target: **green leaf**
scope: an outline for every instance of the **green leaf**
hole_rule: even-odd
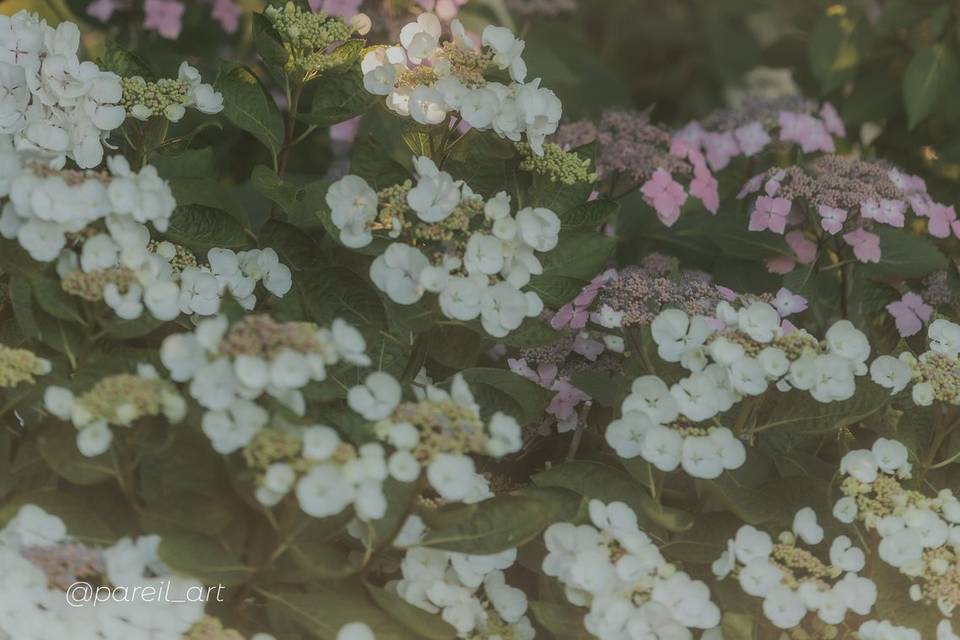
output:
[[[281,207],[288,215],[297,205],[301,190],[296,186],[281,179],[274,171],[263,165],[257,165],[251,174],[251,183],[256,190]]]
[[[595,637],[588,633],[583,624],[583,618],[586,610],[567,605],[548,602],[529,601],[528,605],[538,623],[560,640],[591,640]]]
[[[412,176],[407,169],[392,158],[377,138],[371,135],[367,135],[357,140],[352,148],[350,173],[361,177],[365,180],[376,190],[402,183]]]
[[[449,551],[481,555],[493,554],[523,545],[536,537],[555,520],[559,506],[550,501],[515,495],[503,495],[474,504],[466,505],[453,510],[456,516],[451,518],[456,521],[449,526],[428,531],[421,541],[420,545]]]
[[[217,79],[216,87],[223,94],[224,102],[223,114],[227,119],[238,127],[252,134],[274,154],[278,154],[283,144],[285,133],[283,119],[276,104],[256,75],[248,68],[238,65],[231,65]]]
[[[425,611],[408,603],[393,592],[364,582],[364,587],[372,600],[395,620],[419,637],[428,640],[454,640],[457,635],[456,629],[446,622],[440,616]]]
[[[126,320],[114,317],[110,317],[100,322],[100,327],[103,336],[111,339],[120,340],[139,338],[149,334],[167,323],[165,321],[156,319],[149,313],[143,313],[140,317],[134,320]]]
[[[741,613],[727,612],[723,615],[721,626],[723,640],[753,640],[756,638],[755,631],[755,620],[753,615]]]
[[[559,214],[563,228],[575,229],[580,228],[595,228],[601,225],[617,214],[620,209],[620,204],[616,201],[604,199],[589,201]]]
[[[240,558],[224,548],[216,540],[197,534],[175,534],[164,536],[157,551],[161,560],[176,571],[202,580],[205,584],[231,586],[245,583],[254,573],[254,569],[245,565]]]
[[[544,275],[532,280],[528,288],[538,294],[547,306],[555,308],[562,306],[572,300],[580,293],[584,286],[584,280],[564,276]]]
[[[671,531],[683,531],[693,526],[693,517],[685,511],[660,505],[649,496],[647,489],[635,481],[626,472],[601,463],[583,460],[576,460],[558,465],[532,476],[533,482],[538,486],[555,486],[575,491],[589,498],[597,499],[605,503],[616,501],[624,502],[634,510],[640,519],[654,523]]]
[[[301,280],[306,309],[316,323],[329,324],[336,317],[342,317],[353,325],[385,324],[385,312],[377,294],[365,280],[345,267],[330,267],[303,273]]]
[[[279,34],[267,18],[261,13],[253,13],[254,42],[257,52],[266,64],[274,69],[282,70],[286,64],[289,56],[283,45]]]
[[[539,318],[526,318],[520,327],[498,341],[508,346],[528,348],[544,346],[554,343],[559,339],[560,334],[554,330],[543,320]],[[488,338],[488,336],[478,323],[476,332]]]
[[[97,59],[97,63],[101,70],[112,72],[122,77],[140,76],[149,81],[156,77],[144,59],[137,54],[120,46],[116,41],[108,40],[102,55]]]
[[[92,458],[84,456],[77,447],[76,440],[77,430],[64,423],[52,422],[38,436],[38,448],[43,459],[53,471],[70,482],[80,485],[91,485],[103,482],[116,475],[110,451]]]
[[[376,103],[379,97],[368,92],[363,85],[363,76],[358,64],[343,72],[323,75],[312,84],[315,92],[310,111],[298,114],[298,120],[314,125],[326,127],[345,121],[363,114]]]
[[[238,250],[248,247],[250,243],[243,227],[237,220],[222,210],[202,205],[180,205],[174,211],[167,230],[162,234],[170,241],[182,245],[199,254],[205,254],[210,249],[216,247]]]
[[[86,325],[86,321],[82,314],[78,300],[65,292],[60,285],[59,279],[46,273],[34,273],[30,280],[34,298],[40,307],[47,313],[54,317],[69,322]]]
[[[947,86],[956,80],[958,66],[956,54],[944,44],[940,43],[918,49],[910,61],[903,76],[903,95],[908,118],[908,125],[911,129],[932,113]]]
[[[228,502],[219,496],[213,497],[199,494],[193,491],[167,495],[148,504],[141,514],[141,521],[143,529],[160,534],[190,532],[211,535],[215,535],[224,529],[235,515],[227,506]]]
[[[563,276],[587,280],[591,279],[603,270],[617,243],[616,239],[591,231],[576,231],[562,235],[558,244],[553,250],[539,256],[544,269],[544,275],[531,278],[531,285],[535,286],[538,279],[545,276]]]
[[[947,259],[928,238],[903,230],[880,227],[873,230],[880,237],[881,257],[879,263],[868,263],[862,267],[872,277],[888,279],[920,278],[932,272],[946,267]]]
[[[486,386],[494,389],[504,394],[514,401],[521,411],[520,415],[513,415],[522,425],[538,420],[542,415],[553,395],[550,391],[531,381],[506,369],[486,368],[473,368],[462,371],[463,379],[474,389],[480,386]]]

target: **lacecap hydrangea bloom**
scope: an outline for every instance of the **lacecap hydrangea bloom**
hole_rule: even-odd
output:
[[[515,563],[518,549],[511,549],[488,555],[473,555],[415,546],[425,527],[419,516],[413,515],[406,522],[396,542],[409,547],[400,563],[401,579],[387,584],[387,588],[395,592],[407,602],[429,613],[437,614],[455,629],[458,638],[477,640],[508,638],[512,640],[533,640],[535,631],[527,615],[527,596],[522,590],[507,584],[504,572]]]
[[[28,349],[13,348],[0,343],[0,388],[11,388],[23,383],[34,384],[37,376],[45,375],[51,371],[52,366],[49,360],[40,357]]]
[[[478,473],[472,455],[500,458],[520,450],[522,446],[521,430],[516,420],[508,414],[496,411],[487,422],[480,417],[480,408],[461,374],[455,374],[448,391],[428,382],[423,389],[415,388],[416,401],[402,402],[400,385],[387,373],[376,372],[369,375],[363,385],[351,389],[347,397],[351,408],[368,420],[375,421],[374,430],[378,438],[396,449],[387,462],[392,476],[403,481],[413,481],[420,477],[422,469],[430,487],[446,502],[467,502],[479,492],[486,494],[486,483]]]
[[[662,471],[671,471],[680,466],[694,477],[717,478],[724,470],[740,467],[746,458],[743,445],[728,428],[718,425],[714,419],[745,398],[762,395],[773,387],[783,392],[794,388],[807,391],[817,402],[828,403],[851,398],[856,390],[855,377],[866,373],[870,347],[867,337],[846,320],[837,321],[827,332],[822,343],[806,332],[783,322],[775,307],[765,302],[753,302],[738,309],[725,300],[719,303],[714,317],[690,316],[678,309],[665,309],[651,323],[651,333],[661,360],[679,364],[691,374],[671,385],[651,374],[634,380],[631,392],[621,405],[621,417],[609,425],[605,438],[621,457],[631,458],[639,455]]]
[[[136,374],[117,374],[103,378],[90,389],[76,396],[70,389],[54,385],[48,386],[44,393],[44,405],[46,410],[62,420],[70,421],[78,431],[76,439],[78,448],[83,455],[93,457],[102,454],[110,448],[113,436],[110,426],[130,427],[141,418],[161,415],[171,423],[181,422],[186,413],[186,403],[173,384],[160,378],[154,367],[148,364],[140,364]]]
[[[361,65],[366,90],[372,94],[385,96],[386,108],[403,117],[411,117],[420,124],[437,125],[445,122],[450,114],[477,130],[492,130],[501,137],[519,142],[524,136],[535,154],[542,154],[544,138],[555,132],[562,114],[561,102],[552,91],[540,86],[540,78],[526,83],[527,68],[522,56],[525,44],[507,28],[491,25],[484,28],[480,46],[467,34],[462,23],[456,19],[451,22],[452,39],[441,43],[442,26],[438,17],[431,13],[421,13],[417,20],[404,26],[400,33],[400,45],[374,48],[365,54]],[[496,71],[506,71],[511,81],[508,85],[487,78]]]
[[[711,600],[708,587],[665,560],[655,542],[639,528],[636,514],[622,502],[603,503],[592,499],[589,505],[590,524],[577,524],[566,522],[552,524],[544,533],[544,541],[548,552],[541,565],[545,574],[558,580],[564,586],[567,599],[574,605],[590,608],[583,621],[588,631],[601,640],[627,640],[647,637],[692,638],[690,629],[712,629],[720,624],[721,611]]]
[[[427,293],[437,294],[441,312],[448,318],[461,321],[480,320],[486,333],[499,338],[518,328],[525,318],[540,315],[544,303],[534,291],[521,291],[544,268],[536,254],[549,252],[557,246],[561,224],[558,215],[544,207],[525,207],[512,214],[510,196],[504,191],[485,201],[468,186],[437,167],[428,157],[414,157],[417,179],[376,192],[361,178],[350,174],[332,184],[325,198],[331,209],[333,223],[340,231],[340,241],[348,247],[361,248],[373,242],[374,232],[391,242],[370,266],[370,278],[394,302],[405,305],[415,304]]]
[[[960,405],[960,329],[960,325],[939,317],[928,326],[928,350],[917,356],[906,350],[897,357],[886,355],[880,356],[873,361],[870,368],[871,378],[878,384],[890,390],[892,395],[898,393],[911,384],[911,398],[917,406],[929,406],[936,402],[948,405]]]
[[[111,132],[122,124],[126,115],[121,103],[122,91],[120,79],[115,73],[101,71],[94,62],[79,61],[80,31],[76,24],[66,21],[53,28],[37,15],[23,10],[12,16],[0,15],[0,136],[11,136],[18,151],[32,155],[55,168],[62,168],[69,157],[81,168],[91,168],[100,164],[104,155],[104,142]]]
[[[179,67],[177,79],[162,78],[157,80],[147,80],[140,76],[125,77],[121,79],[122,91],[122,103],[128,115],[144,122],[152,117],[163,117],[172,122],[178,122],[184,117],[187,108],[194,108],[202,114],[215,115],[223,110],[223,96],[208,83],[204,83],[198,70],[184,61]]]
[[[845,524],[859,521],[879,536],[878,555],[882,561],[896,568],[915,583],[910,587],[909,596],[913,600],[935,605],[946,619],[951,617],[960,601],[960,575],[958,562],[960,551],[960,501],[950,489],[943,489],[934,497],[903,487],[902,480],[910,479],[912,467],[908,460],[909,453],[903,443],[879,437],[870,449],[852,450],[844,456],[840,464],[842,497],[834,504],[833,515]]]
[[[32,504],[22,507],[0,532],[0,587],[5,595],[0,605],[0,636],[5,638],[30,639],[46,637],[119,638],[154,638],[172,640],[191,637],[191,629],[204,620],[203,595],[207,590],[199,581],[175,575],[159,560],[158,549],[161,539],[154,534],[135,538],[125,537],[106,547],[90,546],[71,537],[63,520]],[[126,596],[94,601],[94,590],[99,584]],[[130,598],[129,594],[144,590],[167,595],[153,600]],[[90,592],[67,590],[79,580],[92,585]]]
[[[792,629],[802,624],[809,611],[815,613],[820,622],[830,626],[841,625],[848,615],[867,616],[877,599],[877,587],[870,579],[857,575],[865,566],[865,553],[843,535],[834,538],[829,547],[829,562],[824,561],[806,547],[818,545],[824,540],[824,529],[818,524],[815,512],[807,506],[796,513],[791,531],[781,532],[775,543],[769,534],[746,524],[738,530],[735,537],[727,542],[727,549],[713,565],[713,572],[719,580],[734,575],[745,593],[763,599],[762,609],[765,617],[779,629]]]
[[[370,30],[371,20],[363,13],[353,13],[348,22],[339,16],[329,15],[323,11],[311,12],[293,2],[288,2],[282,7],[271,5],[266,8],[263,14],[275,29],[287,54],[286,71],[299,82],[306,82],[327,70],[343,64],[343,56],[337,54],[337,49],[349,42],[354,33],[364,35]],[[362,44],[361,40],[353,42]]]

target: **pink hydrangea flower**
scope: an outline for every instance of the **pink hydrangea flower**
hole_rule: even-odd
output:
[[[925,182],[921,177],[904,173],[896,169],[892,169],[887,173],[888,177],[894,184],[899,189],[909,194],[925,194],[927,190]]]
[[[558,419],[558,431],[563,432],[571,430],[576,427],[576,408],[579,403],[591,400],[590,396],[571,384],[568,380],[560,378],[550,387],[557,392],[545,411]]]
[[[330,127],[329,133],[331,140],[343,143],[351,143],[356,138],[362,117],[358,116],[336,124]]]
[[[785,234],[785,239],[788,245],[793,251],[798,262],[802,264],[810,264],[816,259],[817,251],[817,247],[816,243],[809,239],[800,231],[792,231]]]
[[[952,233],[960,237],[960,221],[957,220],[957,214],[953,205],[948,207],[944,205],[932,202],[925,212],[928,218],[928,232],[933,236],[939,238],[948,238]]]
[[[426,11],[434,12],[442,21],[450,21],[457,16],[460,6],[465,4],[468,0],[416,0],[417,4],[421,6]]]
[[[796,267],[796,261],[793,257],[782,255],[765,259],[766,270],[770,273],[781,275],[789,273]]]
[[[558,330],[568,326],[576,329],[583,328],[586,324],[588,317],[588,313],[586,309],[578,309],[571,303],[567,303],[558,310],[550,320],[551,327]]]
[[[906,203],[900,200],[884,199],[877,200],[872,199],[866,201],[861,204],[861,215],[866,218],[875,220],[881,223],[888,224],[895,227],[902,228],[905,223],[905,217]]]
[[[717,171],[721,170],[728,166],[731,159],[740,153],[740,149],[738,144],[732,133],[728,132],[722,133],[712,133],[708,132],[703,135],[702,142],[705,150],[706,158],[712,170]]]
[[[759,196],[756,201],[754,210],[751,214],[748,228],[752,231],[759,231],[768,230],[782,235],[785,230],[787,217],[791,208],[791,201],[784,198],[773,198],[766,196]]]
[[[823,104],[820,110],[820,116],[828,132],[838,137],[842,138],[846,137],[846,130],[842,119],[836,109],[831,103],[828,102]]]
[[[847,218],[847,213],[844,209],[823,205],[819,205],[818,212],[821,217],[821,225],[825,231],[833,235],[841,231],[843,224]]]
[[[798,294],[795,294],[786,288],[781,288],[777,293],[772,304],[777,310],[781,318],[785,318],[790,315],[802,312],[807,309],[808,305],[806,298]]]
[[[674,180],[669,172],[659,168],[648,181],[642,186],[641,191],[646,202],[655,209],[658,217],[662,223],[669,227],[675,223],[679,216],[682,205],[686,202],[687,196],[682,185]]]
[[[929,320],[933,312],[933,307],[924,303],[921,296],[912,292],[906,292],[901,300],[890,303],[885,307],[894,318],[896,327],[902,338],[914,335],[922,329],[924,323]]]
[[[744,155],[750,157],[760,152],[770,143],[771,139],[769,135],[758,120],[736,128],[733,133],[735,139]]]
[[[605,349],[604,343],[590,338],[588,332],[582,332],[575,338],[572,350],[590,361],[594,361]]]
[[[182,27],[182,19],[185,9],[183,3],[177,0],[144,0],[144,12],[145,16],[143,25],[145,29],[155,31],[164,38],[174,40],[179,37]]]
[[[808,114],[785,111],[781,111],[779,115],[780,135],[781,140],[799,144],[804,153],[810,153],[816,151],[831,153],[835,151],[835,146],[833,140],[822,121],[815,117]]]
[[[713,214],[717,213],[719,206],[719,187],[718,182],[711,173],[703,155],[695,149],[689,149],[687,155],[694,167],[694,177],[689,186],[691,195],[701,200],[706,209]]]
[[[220,24],[224,31],[231,34],[235,33],[239,26],[240,19],[242,12],[239,6],[232,0],[214,0],[211,16]]]
[[[314,12],[321,11],[327,15],[344,18],[350,18],[358,13],[363,0],[309,0],[309,6]]]
[[[731,302],[737,299],[738,295],[735,291],[727,287],[717,285],[716,287],[718,295],[724,300]]]
[[[741,188],[737,195],[737,199],[742,199],[760,190],[763,185],[763,179],[766,173],[760,173],[750,178]]]
[[[861,228],[843,235],[844,242],[853,248],[855,257],[861,262],[879,262],[881,256],[880,239],[877,235]]]
[[[91,16],[102,22],[107,22],[115,11],[120,7],[117,0],[96,0],[86,7],[86,13]]]

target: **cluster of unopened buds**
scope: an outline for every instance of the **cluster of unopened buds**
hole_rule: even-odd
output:
[[[11,136],[18,151],[35,157],[56,168],[63,167],[68,157],[83,169],[100,165],[104,154],[104,141],[110,132],[122,124],[126,116],[122,101],[121,80],[116,74],[102,71],[92,61],[81,62],[78,57],[81,35],[77,25],[68,21],[62,22],[54,29],[36,14],[23,10],[11,16],[0,15],[0,105],[0,137]]]
[[[676,138],[694,146],[703,152],[711,168],[716,171],[726,168],[732,159],[741,156],[749,158],[758,155],[773,144],[797,144],[804,153],[826,152],[832,154],[835,150],[834,136],[842,139],[847,135],[843,122],[833,105],[828,102],[818,107],[817,102],[797,96],[785,96],[770,98],[748,96],[739,108],[719,110],[700,121],[691,121],[676,133]]]
[[[955,209],[933,201],[922,178],[907,174],[887,163],[827,154],[802,165],[770,169],[751,178],[737,194],[740,199],[762,192],[753,201],[748,226],[751,231],[767,231],[786,236],[797,262],[809,265],[817,256],[817,241],[824,242],[839,235],[843,243],[833,243],[836,250],[848,247],[859,262],[879,262],[882,256],[881,237],[874,231],[881,226],[904,228],[908,209],[921,218],[927,218],[927,231],[937,238],[946,238],[960,230]],[[780,272],[790,270],[773,262],[771,269]]]
[[[365,35],[371,29],[371,19],[364,14],[358,13],[346,21],[339,17],[327,15],[321,11],[314,13],[290,1],[282,7],[271,5],[264,10],[264,15],[270,22],[280,37],[287,54],[286,69],[289,73],[296,72],[298,82],[304,82],[329,69],[343,64],[347,61],[337,54],[337,49],[349,40],[354,33]]]
[[[929,350],[917,356],[909,352],[903,352],[897,357],[888,355],[878,356],[871,365],[870,371],[872,379],[895,395],[912,383],[911,396],[914,403],[919,406],[931,406],[934,402],[950,405],[960,405],[960,325],[938,317],[928,326],[928,338]]]
[[[511,549],[488,555],[472,555],[414,546],[425,528],[420,518],[414,515],[407,520],[397,540],[409,547],[401,563],[401,579],[388,583],[387,587],[409,603],[427,612],[437,614],[455,629],[458,637],[467,640],[533,640],[535,631],[527,615],[527,598],[523,591],[507,584],[504,572],[516,562],[517,550]]]
[[[26,349],[14,348],[0,344],[0,388],[11,388],[23,383],[34,384],[36,377],[49,373],[52,368],[51,362]]]
[[[894,567],[914,582],[909,591],[911,599],[936,605],[945,618],[951,617],[960,601],[960,502],[950,489],[943,489],[933,498],[902,486],[901,481],[912,477],[907,447],[897,441],[879,438],[869,450],[856,450],[848,452],[841,461],[842,495],[833,508],[834,517],[845,523],[862,522],[867,529],[879,535],[878,553],[881,560]]]
[[[44,394],[44,404],[47,411],[62,420],[71,422],[78,431],[76,438],[78,448],[83,455],[93,457],[102,454],[110,448],[113,438],[111,427],[129,427],[142,418],[161,415],[171,423],[181,422],[186,413],[186,403],[173,384],[160,378],[153,366],[148,364],[140,364],[136,374],[117,374],[103,378],[90,389],[76,395],[69,388],[53,385],[47,387]]]
[[[362,178],[349,174],[332,185],[325,196],[343,244],[357,249],[373,242],[375,230],[392,241],[370,266],[370,278],[394,302],[405,305],[417,303],[427,292],[438,295],[440,309],[446,317],[464,322],[479,318],[486,333],[501,338],[519,327],[525,318],[540,315],[544,305],[536,292],[521,290],[544,268],[536,254],[549,252],[557,246],[561,224],[559,217],[550,209],[527,207],[511,214],[511,197],[502,191],[486,201],[463,182],[440,170],[427,156],[413,158],[418,175],[415,186],[410,181],[376,192]]]
[[[198,70],[184,61],[179,68],[177,79],[147,80],[140,76],[125,77],[121,79],[122,89],[122,103],[127,113],[138,120],[145,121],[153,117],[163,117],[172,122],[177,123],[184,117],[187,108],[194,108],[201,113],[213,116],[223,110],[223,96],[209,84],[203,82]]]
[[[821,622],[831,625],[842,625],[849,612],[862,617],[868,614],[877,600],[877,587],[872,581],[857,574],[865,566],[865,554],[843,535],[834,538],[830,546],[828,564],[798,543],[812,546],[820,544],[824,538],[824,529],[818,524],[815,512],[807,506],[796,513],[791,531],[781,532],[775,543],[769,534],[745,524],[727,544],[728,548],[713,565],[713,573],[721,580],[732,574],[736,576],[743,591],[752,596],[763,598],[762,608],[765,616],[774,626],[783,629],[791,629],[801,624],[809,612],[814,612]]]
[[[159,355],[172,380],[189,384],[189,393],[206,410],[200,425],[218,453],[228,454],[246,446],[271,420],[270,413],[256,401],[260,398],[271,398],[297,416],[303,416],[307,408],[302,389],[312,382],[322,382],[328,378],[328,367],[341,362],[357,366],[368,366],[371,362],[365,351],[366,345],[361,333],[342,320],[336,319],[328,329],[306,322],[276,322],[267,315],[246,315],[232,324],[223,315],[200,321],[193,332],[174,334],[164,339]]]
[[[420,477],[423,468],[430,486],[445,502],[475,502],[478,495],[486,497],[487,483],[477,472],[472,454],[500,458],[520,450],[522,446],[520,426],[514,418],[502,412],[495,412],[485,424],[469,387],[460,374],[454,376],[448,392],[428,382],[423,389],[415,388],[416,401],[403,401],[401,387],[393,377],[383,372],[375,372],[368,376],[364,384],[351,389],[348,395],[349,406],[366,419],[375,422],[374,431],[378,438],[396,449],[389,459],[388,465],[391,475],[402,481],[413,481]]]
[[[712,629],[720,623],[721,611],[711,600],[708,587],[666,561],[655,543],[639,527],[636,515],[626,504],[619,502],[604,503],[591,499],[589,506],[590,524],[555,523],[544,532],[544,541],[548,552],[542,564],[544,574],[558,579],[565,588],[566,597],[572,604],[590,608],[583,622],[588,631],[601,640],[624,640],[649,637],[692,637],[689,629]]]
[[[744,447],[728,428],[705,422],[726,411],[745,398],[764,394],[773,386],[784,392],[794,388],[808,391],[815,400],[824,403],[849,399],[855,392],[855,376],[866,374],[870,347],[867,337],[846,320],[837,321],[827,332],[822,343],[808,333],[782,321],[775,307],[764,302],[754,302],[737,309],[727,301],[719,302],[715,317],[691,316],[678,309],[666,309],[656,316],[650,330],[661,360],[679,364],[692,373],[671,386],[654,374],[635,379],[632,390],[621,406],[622,416],[607,428],[607,442],[623,457],[641,456],[661,470],[672,471],[680,465],[693,477],[713,478],[744,463]]]
[[[455,113],[455,119],[479,130],[492,130],[500,136],[517,142],[524,136],[535,154],[542,155],[544,138],[556,131],[562,112],[561,102],[551,90],[540,87],[540,79],[525,83],[527,68],[522,56],[525,44],[507,28],[490,25],[483,30],[481,47],[467,34],[461,22],[455,19],[451,23],[452,40],[440,43],[442,24],[433,13],[421,13],[415,22],[405,25],[400,33],[400,45],[371,49],[363,58],[361,68],[364,74],[364,86],[369,93],[386,96],[386,107],[401,116],[410,116],[419,124],[434,125],[446,122],[450,113]],[[487,78],[498,71],[507,71],[512,82],[505,84]]]

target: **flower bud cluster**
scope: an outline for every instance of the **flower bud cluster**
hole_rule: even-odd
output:
[[[193,332],[174,334],[165,338],[160,350],[161,361],[175,382],[189,383],[189,393],[206,410],[201,425],[216,451],[227,455],[248,445],[256,434],[271,422],[270,413],[256,402],[260,397],[271,398],[294,414],[302,417],[307,409],[302,389],[312,382],[327,380],[327,367],[341,362],[368,367],[371,362],[365,352],[366,345],[361,333],[342,320],[336,318],[329,329],[306,322],[278,322],[265,315],[248,315],[232,324],[223,316],[201,320]]]
[[[844,535],[836,537],[830,545],[828,564],[798,543],[813,546],[824,541],[824,530],[817,522],[816,513],[807,506],[796,513],[791,531],[782,532],[775,543],[769,534],[745,524],[727,544],[727,549],[713,565],[713,573],[721,580],[732,574],[736,576],[743,591],[749,595],[763,598],[762,608],[766,618],[779,629],[791,629],[800,625],[809,612],[814,612],[822,623],[840,626],[850,612],[858,616],[867,616],[877,600],[877,587],[872,581],[857,574],[865,566],[865,554]]]
[[[0,388],[11,388],[23,383],[34,384],[36,376],[45,375],[51,371],[51,363],[47,360],[26,349],[12,348],[0,343]]]
[[[76,439],[78,448],[83,455],[93,457],[101,454],[109,449],[113,436],[109,426],[129,427],[141,418],[162,415],[172,424],[182,420],[186,413],[186,404],[172,383],[161,379],[151,364],[140,364],[137,374],[117,374],[102,379],[89,390],[77,396],[68,388],[53,385],[46,388],[44,396],[45,409],[62,420],[71,422],[78,431]]]
[[[264,15],[274,27],[281,38],[288,55],[287,68],[288,73],[297,72],[304,80],[344,62],[332,53],[337,49],[334,45],[340,45],[351,38],[354,32],[364,35],[370,29],[370,21],[365,15],[359,14],[352,19],[349,24],[340,18],[329,16],[322,12],[314,13],[288,1],[283,7],[269,6],[264,10]]]
[[[209,84],[203,83],[199,71],[184,61],[180,66],[177,80],[165,78],[150,82],[139,76],[121,78],[122,90],[122,103],[127,112],[137,120],[145,121],[152,117],[164,117],[168,120],[175,123],[182,119],[188,107],[192,107],[205,114],[214,115],[223,110],[223,96]]]
[[[916,357],[911,352],[903,352],[897,357],[887,355],[879,356],[871,365],[870,373],[873,380],[895,395],[912,383],[911,395],[914,403],[919,406],[929,406],[935,402],[953,405],[960,405],[960,325],[938,317],[928,328],[928,338],[929,350]]]
[[[550,209],[526,207],[511,215],[511,198],[504,191],[485,201],[465,184],[438,168],[427,156],[413,158],[418,173],[416,186],[408,182],[377,193],[359,176],[349,175],[332,184],[325,198],[332,211],[332,222],[340,231],[340,242],[355,249],[372,243],[374,231],[384,231],[393,242],[370,266],[370,276],[375,285],[397,304],[415,304],[428,292],[438,295],[441,312],[448,318],[467,322],[479,318],[487,334],[501,338],[519,327],[525,318],[540,315],[544,303],[534,291],[521,291],[534,275],[544,272],[536,253],[546,253],[557,247],[561,223],[559,217]]]
[[[431,487],[447,502],[467,502],[484,484],[477,472],[472,455],[482,455],[498,458],[520,451],[522,444],[520,426],[514,418],[501,412],[494,413],[486,424],[480,415],[479,407],[461,374],[454,375],[449,392],[429,383],[422,389],[416,389],[417,401],[402,402],[400,385],[391,375],[376,371],[367,377],[364,384],[351,389],[348,394],[349,406],[366,419],[375,422],[374,430],[378,438],[397,449],[389,456],[388,466],[391,474],[400,481],[410,482],[420,477],[422,468]]]
[[[631,392],[621,405],[621,417],[609,425],[605,439],[621,457],[630,458],[639,455],[662,471],[672,471],[679,466],[695,477],[716,478],[726,469],[737,469],[745,460],[745,447],[728,428],[717,425],[714,418],[748,397],[763,395],[772,385],[782,392],[795,388],[805,390],[820,403],[847,400],[855,393],[855,376],[866,373],[870,347],[866,336],[846,320],[838,321],[827,332],[823,343],[788,323],[783,323],[775,308],[764,302],[754,302],[737,309],[727,301],[719,302],[715,317],[692,316],[678,309],[665,309],[651,323],[651,334],[662,360],[680,365],[692,373],[671,386],[653,374],[635,379]]]
[[[97,548],[80,543],[71,538],[63,521],[31,503],[22,507],[0,532],[0,589],[5,595],[0,611],[0,637],[21,639],[76,637],[79,631],[87,638],[190,638],[191,629],[204,619],[204,604],[196,594],[205,592],[201,582],[175,575],[161,561],[158,554],[160,538],[155,535],[121,539],[109,547]],[[94,600],[94,590],[99,585],[112,589],[117,597]],[[158,594],[155,600],[137,602],[135,593]],[[68,590],[79,581],[92,585],[90,591]]]
[[[901,486],[900,479],[910,479],[911,468],[907,447],[896,441],[879,438],[870,450],[854,450],[846,454],[841,462],[840,470],[843,477],[841,488],[844,495],[835,504],[833,512],[836,518],[848,524],[857,519],[880,536],[878,552],[881,559],[915,582],[908,593],[913,600],[936,604],[943,616],[949,618],[960,603],[960,500],[950,489],[943,489],[933,498]]]
[[[762,152],[773,142],[798,144],[804,153],[824,152],[832,154],[835,150],[834,137],[843,138],[847,135],[843,122],[833,105],[827,101],[818,109],[818,102],[793,95],[774,97],[747,97],[739,108],[718,110],[700,121],[692,121],[676,133],[676,137],[694,145],[703,152],[711,168],[716,171],[724,169],[737,156],[752,157]]]
[[[521,157],[520,169],[547,177],[551,182],[566,185],[570,185],[596,182],[598,175],[590,170],[591,163],[590,159],[581,157],[577,152],[566,150],[554,143],[544,143],[542,154],[535,154],[528,143],[518,142],[514,144]]]
[[[657,546],[646,533],[640,530],[635,513],[622,502],[603,503],[592,499],[589,505],[590,524],[577,525],[567,522],[553,524],[544,532],[544,541],[548,552],[541,567],[546,575],[557,578],[565,588],[566,597],[572,604],[590,608],[583,622],[588,631],[601,640],[624,640],[647,637],[693,637],[688,629],[711,629],[719,625],[721,612],[711,600],[708,587],[666,561]]]
[[[82,168],[96,167],[103,160],[105,139],[125,120],[120,77],[112,73],[102,71],[92,61],[81,62],[78,57],[81,34],[77,25],[68,21],[62,22],[54,29],[36,14],[22,10],[12,16],[0,16],[0,93],[4,98],[0,103],[0,139],[11,135],[17,151],[41,160],[55,168],[62,168],[69,157]]]
[[[444,122],[452,111],[464,122],[478,130],[492,129],[499,136],[517,142],[525,135],[534,154],[542,155],[544,138],[556,131],[562,112],[561,102],[551,90],[540,87],[540,78],[524,84],[527,68],[522,56],[525,45],[508,28],[489,25],[483,31],[481,48],[466,33],[463,24],[455,18],[451,23],[452,39],[441,44],[441,21],[433,13],[423,13],[400,31],[400,45],[372,49],[363,57],[364,86],[369,93],[386,96],[386,106],[400,116],[409,116],[422,125],[436,125]],[[488,75],[498,70],[507,71],[512,81],[509,85],[488,79]]]

